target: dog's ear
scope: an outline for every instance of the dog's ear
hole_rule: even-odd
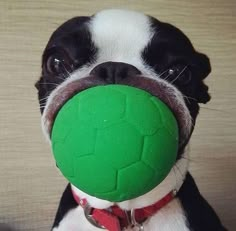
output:
[[[208,92],[208,87],[204,82],[203,80],[210,74],[211,70],[211,66],[209,58],[204,54],[200,53],[197,52],[195,55],[193,65],[195,70],[196,76],[200,81],[199,82],[198,91],[196,95],[197,99],[199,103],[207,103],[210,99],[211,98]]]

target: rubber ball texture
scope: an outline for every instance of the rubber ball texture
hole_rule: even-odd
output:
[[[173,166],[176,159],[178,147],[178,127],[177,122],[173,114],[170,110],[162,101],[143,90],[128,86],[122,85],[107,85],[90,88],[77,94],[65,103],[56,116],[53,127],[51,137],[53,153],[57,164],[63,175],[75,186],[88,194],[101,199],[117,202],[128,200],[142,195],[148,192],[161,183],[168,174]]]

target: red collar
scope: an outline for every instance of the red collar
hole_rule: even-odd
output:
[[[136,226],[140,228],[139,230],[142,230],[142,223],[149,217],[153,215],[170,202],[174,198],[176,193],[172,191],[165,196],[160,200],[153,204],[145,207],[129,211],[124,210],[117,206],[112,206],[107,209],[98,209],[90,207],[86,199],[81,199],[72,191],[72,193],[75,200],[84,210],[85,215],[89,222],[95,226],[101,228],[106,229],[110,231],[120,231],[129,226]]]

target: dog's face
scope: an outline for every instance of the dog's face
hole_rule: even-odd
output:
[[[42,123],[44,131],[49,139],[53,122],[57,112],[64,103],[75,94],[80,91],[96,85],[115,84],[123,84],[137,87],[145,90],[160,98],[163,101],[171,108],[177,119],[180,132],[179,158],[191,135],[199,109],[199,103],[206,103],[210,98],[208,94],[208,87],[204,85],[203,80],[210,72],[210,64],[208,58],[203,54],[196,52],[188,38],[178,29],[169,24],[161,22],[151,17],[136,12],[120,10],[105,10],[91,17],[79,17],[71,19],[59,27],[52,35],[45,49],[42,60],[42,75],[40,79],[36,84],[38,91],[42,116]]]

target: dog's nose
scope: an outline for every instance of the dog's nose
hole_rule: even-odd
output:
[[[108,83],[110,83],[112,84],[121,82],[123,79],[138,75],[142,73],[134,66],[126,63],[118,62],[106,62],[98,65],[90,72],[90,74],[95,76],[104,80]]]

